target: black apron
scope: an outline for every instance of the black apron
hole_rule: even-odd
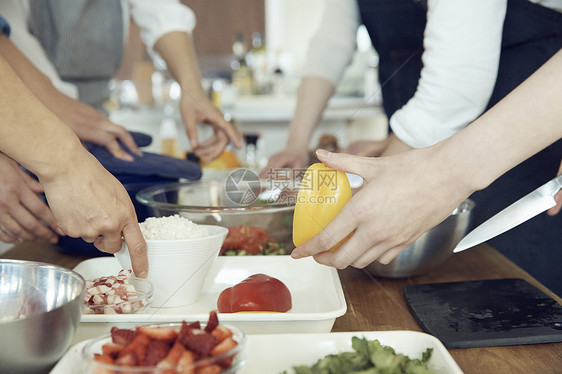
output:
[[[105,113],[103,104],[109,97],[109,82],[120,66],[123,54],[124,31],[121,4],[120,0],[30,0],[30,14],[28,25],[31,32],[41,43],[47,55],[63,81],[71,83],[78,87],[80,100]]]
[[[362,20],[368,31],[374,47],[379,55],[379,78],[382,88],[384,110],[389,118],[409,100],[415,93],[422,66],[421,56],[423,52],[423,32],[425,27],[427,6],[425,1],[407,0],[357,0]],[[488,108],[494,105],[522,82],[562,48],[562,14],[558,12],[524,0],[509,0],[504,24],[500,62],[497,80]],[[562,261],[562,213],[552,218],[544,213],[489,241],[491,245],[527,271],[557,294],[562,295],[562,272],[559,265]],[[506,173],[487,188],[470,196],[476,203],[472,218],[472,227],[474,227],[555,176],[562,160],[562,139]]]

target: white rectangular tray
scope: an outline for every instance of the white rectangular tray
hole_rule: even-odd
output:
[[[352,351],[351,340],[352,336],[364,337],[370,340],[377,339],[384,345],[392,346],[397,353],[405,354],[412,358],[421,358],[421,354],[428,348],[433,348],[432,357],[429,362],[429,368],[438,374],[462,374],[461,370],[450,354],[439,340],[432,336],[424,333],[411,331],[371,331],[364,332],[323,333],[307,334],[278,334],[248,335],[245,351],[246,357],[246,365],[237,373],[242,374],[269,373],[280,373],[284,370],[292,374],[292,367],[296,365],[312,365],[319,359],[329,354]],[[71,348],[54,368],[51,374],[70,374],[82,364],[80,353],[86,342],[81,342]]]
[[[293,308],[287,313],[219,313],[220,323],[235,325],[247,334],[264,334],[281,333],[330,332],[336,318],[345,314],[347,307],[337,269],[318,264],[311,258],[295,260],[288,256],[244,256],[232,257],[218,257],[205,281],[200,298],[196,303],[184,307],[168,308],[149,308],[134,314],[83,315],[77,337],[81,340],[109,332],[110,326],[115,325],[124,328],[131,328],[140,324],[189,321],[207,321],[210,311],[217,308],[217,300],[221,291],[234,285],[252,274],[263,273],[281,280],[291,291]],[[86,260],[77,265],[74,269],[87,280],[106,275],[116,274],[122,268],[114,257],[102,257]],[[97,331],[87,331],[93,328]]]

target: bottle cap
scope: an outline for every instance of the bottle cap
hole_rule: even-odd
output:
[[[258,135],[260,134],[252,133],[246,133],[245,132],[244,137],[246,144],[258,145],[257,144],[258,140],[260,136]]]

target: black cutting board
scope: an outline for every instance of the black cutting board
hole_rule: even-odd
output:
[[[449,349],[544,343],[562,342],[562,306],[553,299],[527,282],[521,279],[497,279],[463,282],[410,285],[403,289],[408,304],[418,322],[425,331],[435,336]]]

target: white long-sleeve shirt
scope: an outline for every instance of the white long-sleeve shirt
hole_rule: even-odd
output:
[[[503,24],[507,7],[507,0],[428,0],[427,22],[424,34],[424,51],[422,57],[423,66],[416,92],[412,98],[390,118],[390,126],[397,137],[414,148],[426,147],[449,137],[477,118],[484,110],[491,96],[497,76],[501,46]],[[337,84],[351,59],[355,48],[355,38],[360,19],[356,1],[344,0],[327,0],[323,19],[318,31],[312,39],[303,75],[320,77]],[[562,0],[533,0],[542,5],[558,10],[562,9]]]
[[[182,31],[187,33],[191,33],[196,24],[196,17],[191,9],[181,4],[179,0],[121,0],[124,13],[125,30],[128,30],[129,18],[127,14],[127,9],[129,9],[133,18],[141,31],[141,39],[150,51],[158,39],[165,34],[175,31]]]

